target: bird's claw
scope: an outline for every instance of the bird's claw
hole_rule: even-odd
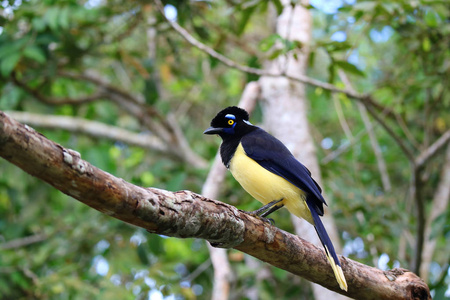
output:
[[[275,225],[275,223],[274,219],[270,218],[263,217],[259,215],[252,212],[245,212],[248,214],[263,221],[264,222],[269,223],[271,225]]]

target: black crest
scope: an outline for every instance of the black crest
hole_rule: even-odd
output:
[[[226,108],[221,111],[215,116],[211,122],[211,126],[214,127],[224,127],[224,123],[226,122],[226,118],[224,118],[228,115],[234,115],[236,118],[236,120],[242,120],[247,121],[249,120],[249,116],[248,112],[243,109],[236,106],[231,106]]]

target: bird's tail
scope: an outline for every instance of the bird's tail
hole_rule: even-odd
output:
[[[311,205],[306,201],[311,212],[315,227],[317,233],[324,247],[326,254],[327,258],[330,263],[334,273],[337,281],[341,289],[347,291],[348,288],[346,280],[344,275],[338,258],[332,243],[318,214],[315,209],[313,205]]]

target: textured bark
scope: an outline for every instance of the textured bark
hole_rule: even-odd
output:
[[[296,236],[283,231],[222,202],[209,199],[189,191],[171,192],[155,188],[144,188],[136,186],[101,170],[82,160],[77,152],[63,147],[49,140],[26,125],[20,124],[0,111],[0,156],[32,175],[48,183],[64,193],[103,213],[126,222],[146,229],[150,232],[180,238],[202,238],[214,243],[220,243],[222,247],[233,247],[268,263],[322,285],[327,288],[357,299],[431,299],[427,285],[413,273],[402,269],[397,269],[387,272],[341,257],[342,268],[349,284],[349,290],[347,294],[339,288],[322,249]]]

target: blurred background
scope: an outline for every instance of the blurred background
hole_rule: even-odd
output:
[[[342,254],[357,261],[386,270],[397,267],[413,270],[427,282],[435,299],[450,299],[450,150],[448,146],[450,125],[450,7],[443,1],[398,1],[316,0],[306,3],[272,0],[160,1],[68,0],[0,0],[0,109],[21,122],[28,124],[55,142],[80,152],[83,159],[116,176],[140,186],[161,188],[173,191],[185,189],[200,193],[221,140],[201,134],[218,111],[227,106],[237,105],[246,86],[257,81],[263,91],[251,115],[251,121],[277,135],[272,119],[283,120],[283,110],[270,114],[270,100],[258,70],[270,73],[274,65],[303,59],[301,75],[318,80],[301,86],[305,110],[285,116],[293,124],[300,118],[307,121],[315,159],[320,167],[322,185],[330,206],[326,213],[336,226]],[[0,163],[0,299],[212,299],[214,284],[214,269],[206,242],[202,240],[169,238],[152,234],[102,214],[72,199],[2,159]],[[230,249],[225,253],[231,270],[229,299],[320,299],[308,281]],[[228,174],[220,185],[218,199],[248,211],[260,206]],[[301,41],[282,32],[300,19],[293,7],[300,7],[308,25]],[[293,233],[295,229],[286,210],[272,215],[278,227]],[[277,21],[290,8],[287,25]],[[213,53],[220,53],[236,65],[225,63]],[[334,88],[345,92],[332,93]]]

